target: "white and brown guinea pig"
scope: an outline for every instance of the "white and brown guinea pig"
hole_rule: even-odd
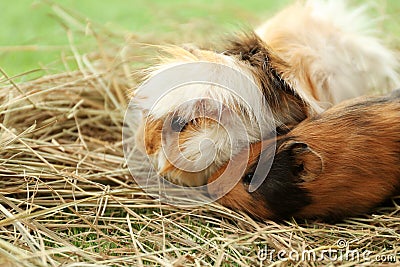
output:
[[[395,89],[399,81],[396,71],[399,65],[394,52],[383,44],[372,24],[377,19],[368,17],[363,7],[349,8],[344,0],[313,0],[296,2],[277,14],[252,32],[239,34],[224,44],[223,52],[218,52],[194,48],[187,49],[176,46],[168,46],[164,49],[167,55],[163,56],[159,64],[150,68],[145,82],[162,72],[180,64],[199,62],[209,62],[223,64],[243,73],[258,87],[261,97],[255,94],[244,85],[237,95],[218,86],[207,84],[188,85],[164,94],[169,88],[168,81],[156,88],[158,95],[163,95],[154,107],[149,99],[154,99],[154,91],[138,90],[134,96],[134,101],[143,114],[136,137],[138,148],[151,157],[159,174],[176,183],[191,186],[205,185],[207,178],[232,156],[249,144],[263,140],[267,136],[261,136],[260,129],[284,128],[288,125],[295,125],[307,117],[321,112],[330,104],[336,104],[343,100],[367,94],[377,88]],[[230,139],[231,132],[237,132],[235,128],[229,132],[220,127],[220,122],[230,120],[229,115],[220,110],[220,106],[209,104],[201,98],[212,99],[221,102],[238,114],[246,128],[247,133]],[[170,162],[164,152],[175,150],[179,159],[195,162],[192,169],[183,170]],[[251,115],[254,109],[266,103],[272,111],[273,119],[262,118],[257,124]],[[213,75],[218,79],[230,79],[217,68],[205,75]],[[206,118],[210,114],[218,114],[220,121]],[[211,140],[212,145],[199,145],[206,139]],[[245,103],[244,99],[252,99],[254,104]],[[202,71],[194,68],[192,72]]]
[[[264,153],[264,157],[259,163],[261,142],[251,145],[251,152],[247,162],[246,173],[230,192],[220,198],[218,202],[233,209],[247,212],[261,219],[283,219],[291,217],[306,218],[320,218],[337,219],[366,212],[400,191],[400,89],[388,96],[382,97],[360,98],[346,101],[318,115],[303,121],[287,134],[277,138],[275,155]],[[248,188],[250,182],[253,178],[255,166],[264,162],[270,157],[274,157],[271,168],[260,187],[250,194]],[[225,174],[225,165],[208,180],[209,184],[221,176],[227,178],[236,175],[234,168]],[[222,182],[220,187],[210,187],[212,195],[218,195],[224,190]],[[266,151],[271,140],[265,140]],[[248,151],[244,151],[235,157],[239,157]]]

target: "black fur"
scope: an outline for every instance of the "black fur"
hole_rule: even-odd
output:
[[[290,148],[282,151],[276,154],[270,170],[262,185],[254,192],[256,198],[263,197],[267,204],[267,208],[275,214],[277,219],[284,219],[290,217],[303,208],[311,203],[312,199],[307,191],[301,187],[299,174],[303,171],[302,166],[296,166],[293,152]],[[264,164],[261,161],[260,164]]]
[[[175,132],[182,132],[185,128],[187,124],[187,123],[182,117],[178,116],[174,116],[171,120],[171,129]]]
[[[250,65],[254,75],[259,81],[263,95],[273,111],[283,112],[291,118],[283,123],[298,123],[307,117],[307,108],[304,102],[292,87],[284,80],[279,72],[279,70],[291,68],[290,66],[271,50],[266,43],[261,40],[254,32],[251,32],[236,36],[237,38],[228,42],[227,47],[224,53],[230,56],[234,56]],[[281,111],[282,107],[286,107],[289,110]]]
[[[262,41],[254,32],[244,34],[236,39],[231,41],[228,48],[224,53],[231,56],[237,56],[240,60],[245,61],[251,66],[261,71],[265,74],[263,78],[269,80],[264,85],[262,89],[264,90],[266,96],[270,95],[270,91],[271,87],[275,90],[280,90],[287,93],[294,94],[293,90],[280,76],[276,71],[273,65],[273,58],[277,59],[268,48],[267,44]],[[279,59],[281,65],[286,65],[283,61]]]

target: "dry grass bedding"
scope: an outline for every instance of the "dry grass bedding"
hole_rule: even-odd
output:
[[[78,70],[49,75],[27,82],[15,82],[18,78],[8,77],[4,71],[0,78],[0,266],[143,266],[147,265],[168,266],[350,266],[400,262],[400,206],[394,200],[366,215],[333,224],[316,221],[261,222],[214,204],[185,209],[164,204],[147,196],[135,183],[125,165],[122,142],[122,130],[124,113],[129,99],[129,90],[137,85],[137,75],[132,75],[144,65],[153,48],[142,48],[135,44],[144,41],[135,37],[126,39],[123,45],[103,41],[110,37],[101,38],[93,31],[97,44],[96,53],[80,54],[71,43],[73,55],[70,59],[78,65]],[[358,253],[358,258],[346,257],[346,248]],[[310,258],[302,258],[303,252],[310,253]],[[279,259],[278,251],[284,251],[283,258]]]

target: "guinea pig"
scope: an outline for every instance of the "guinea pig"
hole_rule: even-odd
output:
[[[346,101],[329,109],[321,114],[304,120],[288,133],[277,138],[275,152],[271,148],[275,140],[266,140],[251,145],[250,151],[243,151],[235,157],[246,164],[245,173],[232,190],[224,195],[224,186],[237,174],[240,164],[226,172],[226,164],[208,179],[208,184],[222,178],[218,186],[209,187],[209,194],[220,197],[218,202],[233,209],[247,212],[261,219],[286,219],[291,217],[304,218],[339,219],[367,212],[400,191],[400,90],[396,90],[390,96],[362,98]],[[261,185],[251,193],[248,186],[255,177],[254,170],[258,164],[266,164],[273,157],[272,164]],[[263,154],[260,148],[263,143],[265,148]]]
[[[251,91],[246,83],[239,84],[239,91],[235,94],[216,85],[204,84],[190,84],[168,92],[170,82],[175,82],[177,78],[172,75],[168,77],[153,90],[137,90],[133,97],[135,105],[142,113],[136,137],[136,142],[141,151],[150,157],[158,173],[165,178],[181,185],[196,186],[207,184],[207,178],[232,156],[250,144],[265,139],[269,130],[273,128],[283,129],[297,124],[306,118],[321,113],[329,104],[336,104],[343,100],[366,94],[377,88],[394,88],[400,82],[396,70],[399,64],[392,50],[382,44],[382,40],[371,33],[371,19],[359,8],[347,8],[345,1],[331,0],[313,0],[294,3],[252,31],[234,36],[223,44],[220,52],[191,47],[166,46],[159,64],[148,69],[148,74],[143,84],[147,84],[161,73],[165,73],[175,67],[191,64],[191,72],[183,76],[195,76],[201,73],[205,76],[211,76],[222,83],[228,82],[232,79],[218,65],[226,66],[240,72],[257,87],[257,92]],[[262,117],[254,123],[254,109],[261,109],[268,105],[272,115]],[[207,70],[193,63],[215,63],[217,67]],[[233,135],[241,127],[245,127],[244,134]],[[153,106],[155,95],[161,96]],[[224,123],[229,124],[229,130],[224,129]],[[236,119],[232,119],[232,113],[236,113]]]

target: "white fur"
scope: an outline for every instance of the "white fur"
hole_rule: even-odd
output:
[[[366,13],[367,9],[366,5],[353,9],[347,7],[345,0],[308,0],[306,4],[296,3],[274,17],[256,29],[256,33],[267,43],[272,45],[273,50],[282,58],[291,65],[300,65],[302,60],[309,67],[312,79],[317,86],[319,100],[335,104],[347,99],[376,91],[380,92],[395,89],[400,85],[398,73],[399,63],[397,56],[394,52],[384,46],[378,36],[375,25],[377,21],[368,17]],[[295,88],[301,85],[297,77],[288,77]],[[286,40],[283,42],[277,42],[277,37]],[[297,55],[301,54],[301,58]]]
[[[167,114],[173,111],[189,120],[196,117],[196,109],[184,105],[189,101],[196,99],[209,98],[225,104],[230,107],[240,103],[243,112],[249,115],[263,112],[265,103],[259,90],[255,91],[253,85],[258,86],[256,81],[245,64],[237,62],[230,57],[222,54],[215,54],[216,59],[214,63],[220,64],[226,66],[243,74],[246,79],[237,79],[233,80],[232,77],[227,76],[225,70],[219,70],[217,65],[215,69],[203,69],[201,65],[193,65],[190,70],[185,69],[185,74],[190,77],[199,75],[211,80],[215,81],[216,84],[222,84],[227,85],[228,91],[218,85],[204,84],[200,84],[193,80],[193,84],[188,84],[172,89],[165,85],[174,84],[171,80],[176,80],[180,77],[171,77],[170,81],[167,77],[160,78],[160,82],[137,91],[135,95],[135,102],[141,110],[145,110],[156,119],[162,118]],[[169,64],[160,65],[155,71],[151,72],[148,78],[149,80],[163,72],[180,65],[183,66],[188,63],[200,63],[204,60],[201,58],[192,58],[185,61],[180,61]],[[236,88],[236,95],[228,89]],[[243,103],[245,98],[247,103]],[[178,111],[182,111],[181,115]],[[178,109],[179,105],[182,108]]]
[[[169,91],[165,84],[173,83],[161,77],[160,82],[143,87],[135,94],[136,104],[154,119],[164,119],[166,115],[177,114],[188,121],[197,117],[210,116],[219,122],[208,128],[199,130],[194,137],[183,143],[181,150],[183,158],[174,163],[178,166],[183,166],[183,169],[202,169],[201,173],[193,179],[199,180],[195,185],[204,184],[206,178],[210,175],[229,158],[251,142],[255,142],[263,138],[262,133],[268,133],[272,124],[267,112],[264,99],[248,69],[243,63],[233,61],[229,56],[220,55],[218,63],[239,71],[244,74],[243,79],[235,79],[231,76],[227,76],[225,71],[216,69],[206,71],[194,65],[186,75],[191,76],[191,72],[208,76],[218,84],[223,84],[230,88],[236,88],[236,93],[213,84],[188,84]],[[178,148],[176,142],[168,141],[177,135],[166,130],[163,134],[167,141],[163,146],[164,151],[171,151]],[[153,160],[157,161],[156,166],[161,172],[168,162],[163,152],[159,151],[158,155],[154,155]],[[179,64],[167,64],[151,74],[150,78]],[[195,102],[190,102],[197,99],[216,100],[197,106]],[[213,142],[213,146],[200,146],[207,139]],[[172,181],[179,183],[179,179],[175,177],[166,177]],[[194,166],[186,166],[187,159],[193,162]],[[219,103],[227,105],[224,108]]]

